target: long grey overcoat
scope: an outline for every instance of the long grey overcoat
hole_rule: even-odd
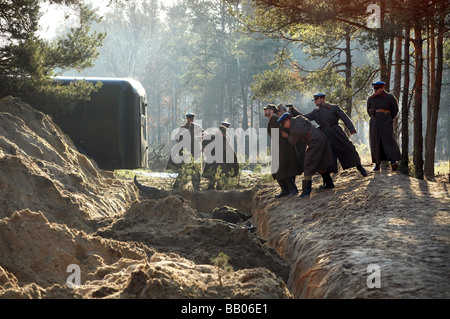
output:
[[[295,146],[295,147],[297,162],[300,170],[300,174],[304,172],[304,165],[305,157],[306,145],[300,138]],[[304,115],[298,111],[295,107],[291,106],[292,107],[288,110],[292,118],[293,117],[300,115]]]
[[[338,123],[340,118],[351,133],[356,132],[355,128],[351,120],[339,106],[330,104],[327,103],[318,107],[311,112],[305,115],[306,118],[319,124],[319,129],[323,131],[327,137],[331,145],[334,155],[333,170],[337,171],[337,160],[338,158],[343,169],[346,169],[358,166],[361,162],[359,155],[357,152],[355,147]]]
[[[304,176],[310,176],[323,169],[329,169],[333,163],[333,151],[326,135],[321,131],[312,125],[312,124],[306,117],[299,115],[289,120],[291,121],[290,134],[287,139],[292,145],[296,145],[299,139],[303,140],[307,146],[305,151],[304,170]]]
[[[279,117],[277,115],[273,115],[269,120],[267,129],[270,137],[272,138],[272,128],[277,128],[279,136],[279,164],[278,171],[272,176],[278,180],[282,180],[293,177],[302,173],[298,165],[295,147],[289,143],[286,139],[281,136],[280,126],[278,122],[277,122]]]
[[[221,145],[221,150],[222,155],[219,161],[214,161],[205,156],[204,177],[210,178],[216,174],[219,168],[221,172],[225,178],[230,177],[236,177],[239,173],[240,169],[237,157],[226,135],[221,134],[218,129],[216,131],[205,136],[203,143],[203,148],[204,148],[211,143],[217,139],[222,139],[222,142],[218,144]],[[213,149],[211,153],[212,156],[220,156],[216,152],[217,150]]]
[[[384,91],[382,94],[370,96],[367,101],[367,111],[370,117],[369,126],[369,137],[372,161],[374,163],[379,163],[382,161],[398,161],[401,157],[399,145],[393,131],[393,119],[398,115],[398,104],[396,98],[391,94]]]

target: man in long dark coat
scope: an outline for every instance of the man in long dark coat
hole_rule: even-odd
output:
[[[194,122],[195,114],[193,113],[186,113],[186,124],[181,125],[175,137],[177,142],[172,149],[166,168],[178,172],[178,175],[173,185],[173,189],[180,189],[191,180],[194,190],[199,190],[201,177],[201,162],[202,140],[204,131],[202,127]],[[190,140],[183,141],[186,137]],[[186,148],[182,148],[181,146],[186,146]],[[187,148],[188,152],[184,152]]]
[[[306,145],[300,138],[295,146],[295,150],[298,167],[300,172],[299,175],[303,174],[304,168],[304,162],[306,147]],[[294,117],[298,115],[303,115],[294,108],[293,105],[289,104],[288,105],[284,105],[280,103],[281,104],[277,105],[278,110],[277,114],[280,118],[284,113],[288,112],[291,116],[292,117]]]
[[[277,121],[285,128],[289,130],[290,134],[283,132],[281,134],[291,145],[295,145],[300,138],[306,143],[307,147],[305,152],[304,173],[304,178],[302,182],[302,192],[299,197],[305,197],[310,196],[312,185],[312,176],[317,172],[325,176],[327,181],[332,182],[330,174],[326,169],[333,164],[333,151],[326,135],[320,130],[313,126],[311,122],[305,117],[301,115],[291,118],[290,113],[284,113]],[[334,184],[330,184],[325,187],[326,188],[334,187]]]
[[[343,121],[344,124],[352,135],[356,133],[356,130],[351,120],[338,105],[330,104],[325,102],[326,95],[323,93],[317,93],[313,95],[315,104],[317,108],[305,115],[306,118],[319,124],[319,129],[323,131],[327,137],[331,145],[334,155],[333,166],[328,170],[332,172],[337,172],[337,160],[338,158],[341,165],[344,170],[355,166],[361,174],[365,177],[367,174],[366,170],[362,167],[360,157],[355,147],[338,123],[339,119]],[[327,183],[324,179],[324,185]]]
[[[392,94],[388,93],[384,90],[385,82],[381,81],[378,81],[373,83],[374,94],[367,99],[367,111],[370,117],[369,128],[369,137],[372,161],[375,164],[374,169],[376,171],[380,170],[380,165],[381,161],[390,161],[393,172],[399,167],[397,162],[401,157],[399,146],[393,131],[393,120],[399,112],[397,99]]]
[[[279,148],[278,161],[279,165],[276,173],[272,174],[273,178],[276,179],[282,191],[274,197],[278,198],[290,195],[294,195],[298,193],[298,190],[295,183],[295,176],[301,174],[297,161],[295,153],[295,148],[285,139],[281,138],[280,124],[277,122],[279,118],[277,114],[278,110],[274,104],[269,104],[263,108],[264,110],[264,114],[269,120],[267,128],[268,135],[272,138],[272,129],[277,129],[278,131]],[[274,161],[274,157],[278,154],[272,154],[272,162]]]
[[[231,146],[229,138],[226,132],[228,128],[224,125],[219,125],[219,128],[213,132],[204,136],[203,145],[206,164],[203,171],[203,176],[209,179],[208,190],[214,190],[212,189],[220,190],[226,188],[229,184],[230,178],[238,176],[240,169],[236,154]]]

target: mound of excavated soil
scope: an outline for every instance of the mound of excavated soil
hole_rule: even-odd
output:
[[[109,216],[124,212],[132,201],[137,199],[137,194],[132,185],[117,180],[110,172],[99,170],[95,162],[78,152],[71,141],[53,122],[49,117],[14,98],[8,97],[0,101],[0,204],[2,208],[0,212],[0,218],[11,216],[15,211],[25,209],[42,212],[50,222],[55,222],[79,229],[91,230],[93,219],[100,217]]]
[[[15,212],[11,217],[0,220],[0,297],[5,298],[286,298],[291,297],[283,281],[264,268],[238,270],[232,273],[221,272],[221,281],[218,276],[218,270],[215,266],[197,264],[174,253],[166,254],[159,253],[154,249],[136,242],[123,242],[86,234],[85,232],[71,229],[64,225],[51,223],[40,213],[34,213],[28,210]],[[71,272],[67,272],[67,266],[74,264],[80,267],[81,287],[73,289],[67,288],[66,282]]]
[[[287,278],[288,265],[246,229],[230,227],[200,218],[196,210],[187,205],[182,197],[171,196],[157,200],[139,200],[133,183],[116,179],[112,173],[100,170],[94,162],[77,151],[72,142],[48,117],[16,99],[9,97],[0,101],[0,222],[0,298],[291,298],[282,277]],[[212,265],[211,258],[217,257],[221,251],[227,254],[234,271],[226,271]],[[79,279],[81,286],[70,288]]]
[[[449,184],[415,179],[402,174],[388,171],[370,172],[368,177],[362,178],[357,169],[349,169],[335,176],[335,189],[317,190],[321,182],[318,178],[314,180],[312,193],[309,199],[291,198],[280,201],[273,198],[276,191],[273,186],[255,191],[253,219],[260,233],[278,253],[290,262],[291,270],[288,286],[295,298],[450,298],[450,209]]]
[[[175,252],[182,256],[200,264],[208,263],[222,252],[229,256],[229,263],[235,270],[250,268],[266,268],[272,271],[287,281],[289,273],[289,266],[273,250],[262,244],[260,240],[245,227],[231,227],[227,224],[219,221],[200,218],[198,212],[185,203],[182,197],[176,196],[171,196],[158,200],[146,200],[134,203],[122,218],[117,219],[110,225],[99,230],[96,234],[106,238],[110,238],[122,241],[136,241],[155,248],[161,252]]]

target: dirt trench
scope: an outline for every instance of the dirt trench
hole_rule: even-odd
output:
[[[183,202],[196,211],[201,219],[212,220],[212,211],[223,206],[235,209],[248,216],[248,221],[241,220],[236,227],[231,223],[215,220],[219,224],[215,227],[205,226],[194,227],[186,232],[177,232],[177,236],[159,234],[144,238],[140,235],[144,233],[139,230],[136,237],[128,230],[136,228],[131,224],[127,223],[99,233],[103,237],[112,237],[119,240],[131,240],[145,243],[162,252],[174,252],[197,263],[207,263],[209,256],[223,252],[230,256],[232,265],[236,270],[251,267],[265,267],[283,279],[285,283],[292,282],[298,283],[299,279],[295,277],[296,273],[292,271],[292,266],[289,262],[290,257],[281,248],[277,247],[275,238],[284,235],[277,232],[272,232],[271,222],[264,213],[270,206],[266,207],[265,201],[272,198],[277,189],[272,185],[263,186],[259,185],[251,189],[219,191],[195,191],[191,190],[171,191],[160,190],[157,195],[140,192],[142,204],[146,202],[146,198],[160,201],[165,198],[176,197],[181,198]],[[142,212],[152,210],[147,208],[136,209],[146,221],[152,218],[142,215]],[[124,229],[121,236],[116,229]],[[249,238],[257,239],[258,243],[253,242]],[[167,210],[175,212],[176,208],[171,208]],[[224,242],[224,238],[234,238]],[[231,236],[225,233],[233,232]],[[248,226],[255,228],[250,230]],[[205,237],[211,239],[205,241]],[[158,227],[151,226],[156,230]],[[249,236],[250,232],[255,233]],[[276,203],[281,203],[278,199]],[[254,227],[255,222],[258,226]],[[264,258],[265,262],[261,263]]]
[[[364,178],[355,170],[349,169],[334,175],[335,188],[328,190],[319,190],[320,175],[313,178],[313,191],[309,200],[296,197],[274,198],[278,190],[275,184],[267,184],[256,186],[250,190],[217,192],[194,192],[184,191],[180,193],[198,212],[209,212],[214,204],[235,207],[252,216],[249,221],[255,226],[257,235],[289,265],[289,274],[284,277],[287,287],[294,297],[299,299],[310,298],[316,299],[331,298],[341,299],[366,298],[450,298],[450,279],[447,274],[450,267],[450,183],[420,180],[385,169],[380,172],[372,172],[368,166],[369,176]]]
[[[123,217],[98,230],[96,234],[105,238],[110,238],[121,241],[134,241],[143,243],[164,253],[174,253],[200,264],[211,264],[211,259],[223,252],[229,257],[229,263],[235,270],[257,268],[265,268],[277,275],[286,283],[289,275],[289,265],[270,247],[266,245],[264,240],[256,234],[251,221],[253,189],[234,191],[192,191],[188,190],[178,191],[161,191],[161,196],[149,196],[145,192],[140,192],[140,200],[135,202]],[[219,208],[227,208],[231,214],[214,213]],[[230,214],[236,216],[239,220],[230,220]],[[189,220],[179,220],[187,217]]]
[[[328,190],[318,190],[321,181],[318,175],[313,180],[313,191],[309,199],[287,198],[280,200],[273,197],[276,192],[276,186],[255,189],[252,198],[252,221],[256,227],[258,236],[263,237],[272,248],[290,264],[290,272],[287,286],[294,298],[334,298],[338,299],[363,298],[450,298],[450,278],[447,273],[450,268],[450,208],[449,183],[420,180],[389,170],[375,173],[370,171],[368,177],[362,178],[357,171],[349,169],[334,176],[336,187]]]
[[[189,201],[178,194],[169,194],[156,199],[140,198],[133,181],[116,178],[113,173],[100,170],[93,160],[78,152],[71,141],[53,122],[50,117],[36,111],[32,107],[13,97],[7,97],[0,101],[0,298],[56,298],[60,299],[85,298],[129,299],[142,298],[263,298],[292,298],[285,284],[289,271],[289,266],[246,227],[232,227],[227,223],[203,217],[187,203],[203,207],[208,200],[203,194],[193,194]],[[208,199],[220,205],[219,195]],[[214,263],[223,253],[228,256]],[[234,269],[225,264],[224,270],[218,266],[226,262]]]

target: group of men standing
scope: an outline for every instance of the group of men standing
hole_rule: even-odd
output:
[[[325,93],[315,93],[313,101],[317,107],[310,113],[303,115],[291,105],[278,105],[270,104],[264,107],[264,115],[269,119],[268,126],[268,135],[273,134],[272,129],[277,128],[280,134],[279,155],[279,170],[273,175],[282,191],[274,197],[278,198],[299,193],[295,183],[296,175],[304,174],[302,185],[302,191],[299,197],[309,197],[312,189],[312,177],[317,171],[322,175],[323,183],[318,189],[334,188],[334,184],[330,173],[336,173],[338,169],[337,161],[338,159],[343,169],[355,167],[365,178],[368,174],[361,164],[361,159],[354,145],[342,128],[337,123],[341,119],[351,135],[355,134],[356,130],[351,120],[338,105],[330,104],[325,101],[326,97]],[[390,161],[394,172],[398,166],[397,162],[400,158],[399,147],[393,132],[393,120],[398,113],[398,106],[396,98],[384,90],[385,82],[379,81],[373,83],[374,94],[367,99],[367,111],[370,117],[369,128],[369,137],[372,160],[375,165],[373,171],[379,171],[381,161]],[[316,128],[310,121],[314,121],[320,126]]]
[[[198,124],[194,122],[195,114],[190,112],[186,114],[186,122],[178,130],[175,136],[177,144],[183,142],[183,139],[188,139],[188,148],[174,147],[172,150],[166,167],[179,173],[173,185],[173,189],[181,189],[191,180],[194,190],[200,190],[200,184],[202,172],[204,177],[208,179],[208,190],[216,189],[220,190],[228,186],[232,177],[236,177],[239,173],[239,165],[236,154],[231,145],[227,130],[230,126],[230,122],[222,121],[217,129],[210,133],[208,133]]]
[[[274,132],[279,135],[278,170],[272,175],[282,190],[275,198],[295,195],[299,193],[295,180],[297,175],[304,174],[300,197],[309,197],[312,189],[312,176],[318,172],[322,177],[323,182],[319,189],[329,189],[335,186],[330,173],[338,173],[338,159],[343,170],[355,167],[364,178],[368,175],[361,163],[360,157],[354,145],[338,123],[341,119],[351,136],[357,132],[351,120],[338,105],[327,103],[325,93],[315,93],[313,101],[317,107],[312,111],[303,115],[293,105],[269,104],[263,108],[265,116],[269,119],[267,133],[272,139]],[[185,138],[190,138],[189,160],[174,162],[174,158],[184,156],[183,149],[179,149],[174,153],[173,148],[166,168],[178,171],[179,174],[173,186],[174,190],[181,188],[191,179],[194,190],[199,190],[202,167],[202,155],[207,154],[206,163],[203,169],[203,176],[209,179],[208,189],[223,189],[231,177],[239,175],[239,164],[227,133],[230,123],[222,121],[217,130],[207,134],[201,126],[194,122],[195,113],[186,113],[186,123],[179,128],[175,138],[178,144]],[[384,90],[385,82],[379,81],[373,83],[374,94],[367,99],[367,112],[370,116],[369,129],[369,138],[372,161],[375,165],[373,171],[379,171],[381,161],[390,161],[393,172],[397,169],[400,158],[400,150],[393,131],[393,119],[398,115],[398,104],[395,97]],[[223,153],[218,161],[216,156],[218,151]],[[221,142],[210,148],[215,140]],[[314,126],[310,121],[315,121],[319,127]],[[203,151],[210,147],[209,153]],[[215,149],[218,145],[222,145],[219,149]]]

